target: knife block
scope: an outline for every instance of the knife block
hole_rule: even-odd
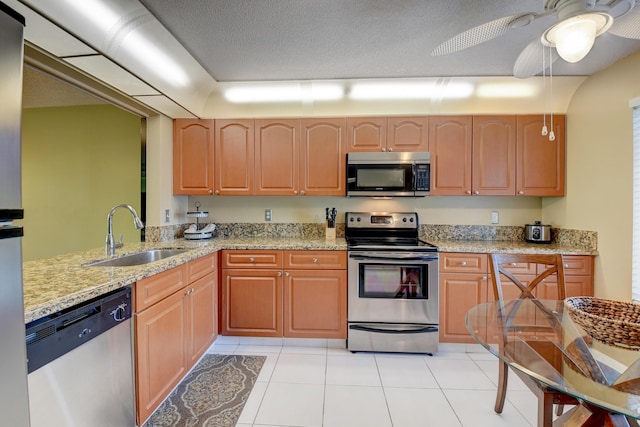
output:
[[[326,227],[325,236],[326,236],[326,240],[335,240],[336,238],[336,228],[332,228]]]

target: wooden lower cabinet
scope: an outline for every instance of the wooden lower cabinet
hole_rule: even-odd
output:
[[[148,293],[144,289],[153,289],[155,303],[151,305],[143,305],[137,304],[134,316],[134,326],[137,424],[142,425],[158,406],[181,380],[217,337],[217,254],[211,254],[170,270],[142,280],[136,283],[136,295]],[[200,277],[192,281],[184,278],[190,275],[192,278]],[[177,291],[174,289],[181,284]],[[208,264],[209,268],[202,268]],[[195,266],[197,273],[193,273]]]
[[[273,337],[282,336],[283,329],[282,322],[282,295],[283,279],[281,270],[269,269],[223,269],[222,276],[222,320],[221,335]]]
[[[293,270],[285,272],[284,293],[284,336],[299,338],[346,338],[347,326],[347,275],[346,270]]]
[[[440,299],[439,303],[440,313],[440,331],[439,338],[440,342],[455,343],[471,343],[475,342],[467,330],[465,322],[465,318],[467,311],[476,305],[487,302],[487,298],[489,282],[489,276],[485,273],[445,273],[440,275]]]
[[[440,253],[440,342],[451,343],[476,343],[466,329],[465,318],[467,311],[477,304],[495,300],[489,266],[489,254],[471,253]],[[568,255],[563,257],[564,262],[567,297],[583,295],[588,296],[593,296],[593,256]],[[526,285],[542,271],[537,271],[535,264],[515,264],[508,269]],[[557,299],[557,282],[554,276],[550,276],[537,286],[535,293],[538,298],[545,299]],[[507,285],[503,289],[505,299],[519,297],[520,291],[506,280]]]
[[[346,338],[347,294],[346,251],[278,250],[224,250],[222,254],[221,307],[221,335],[242,336],[316,338]]]

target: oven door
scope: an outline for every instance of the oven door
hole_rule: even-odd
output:
[[[438,253],[426,253],[391,251],[350,251],[348,263],[348,322],[397,323],[422,325],[427,324],[438,325]]]
[[[384,196],[411,197],[415,196],[415,189],[413,164],[409,163],[385,164],[358,164],[350,163],[347,167],[347,196]]]

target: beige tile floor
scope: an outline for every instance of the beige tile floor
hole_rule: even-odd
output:
[[[413,427],[417,426],[512,427],[536,425],[536,398],[515,375],[511,375],[504,412],[498,416],[493,410],[496,388],[498,360],[479,346],[442,344],[436,356],[380,353],[352,353],[344,348],[344,340],[303,340],[220,337],[210,349],[209,353],[264,355],[267,359],[238,422],[237,427],[361,427]]]

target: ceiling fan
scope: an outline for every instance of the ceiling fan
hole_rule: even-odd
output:
[[[625,38],[640,39],[640,0],[544,0],[544,12],[526,12],[497,19],[472,28],[453,37],[439,45],[431,52],[432,56],[445,55],[469,48],[501,36],[530,24],[537,19],[548,16],[555,15],[557,22],[545,30],[541,36],[535,39],[521,52],[514,65],[514,76],[518,78],[526,78],[537,74],[543,70],[543,50],[545,46],[552,48],[552,54],[545,66],[549,65],[560,57],[569,62],[577,62],[586,56],[591,49],[596,37],[606,32]]]

